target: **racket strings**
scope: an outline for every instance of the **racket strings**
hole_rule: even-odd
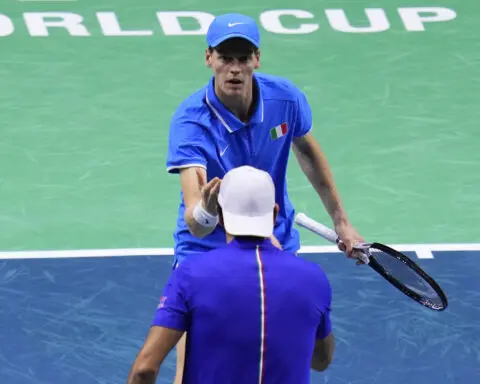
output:
[[[418,297],[420,301],[433,307],[437,306],[441,308],[444,304],[442,299],[434,288],[419,274],[413,269],[403,260],[393,256],[380,250],[370,249],[371,255],[383,270],[384,273],[391,279],[395,280],[406,289]]]

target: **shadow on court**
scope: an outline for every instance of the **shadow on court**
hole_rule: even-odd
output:
[[[14,384],[87,384],[91,383],[114,384],[124,383],[132,363],[145,337],[164,284],[170,273],[171,257],[136,257],[0,260],[0,382]],[[322,264],[331,280],[334,294],[333,325],[338,347],[334,362],[326,373],[312,373],[312,383],[359,384],[379,384],[429,383],[433,384],[474,383],[480,376],[480,294],[477,279],[480,274],[480,252],[434,252],[435,259],[418,262],[440,282],[449,297],[450,307],[443,313],[432,312],[411,301],[390,286],[366,267],[358,267],[338,254],[306,255],[302,256]],[[161,371],[157,383],[172,383],[175,359],[172,353]]]

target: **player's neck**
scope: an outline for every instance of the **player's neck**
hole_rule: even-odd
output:
[[[228,109],[240,120],[244,122],[247,122],[251,116],[254,109],[255,102],[254,95],[254,85],[251,86],[253,87],[249,87],[244,95],[238,96],[230,96],[226,95],[219,89],[215,89],[218,98],[225,106]]]
[[[238,236],[236,237],[226,233],[226,240],[227,244],[231,243],[233,240],[237,240],[239,242],[247,242],[260,243],[264,241],[265,239],[264,237],[250,236]]]

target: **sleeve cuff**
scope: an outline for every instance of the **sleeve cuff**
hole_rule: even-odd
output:
[[[300,133],[299,135],[295,135],[296,139],[297,138],[303,137],[310,133],[313,129],[313,124],[309,129],[305,131]]]
[[[166,312],[167,311],[161,311],[156,314],[152,323],[152,326],[159,326],[163,327],[177,330],[182,331],[186,331],[186,324],[185,319],[181,316]]]
[[[200,163],[187,163],[189,164],[185,164],[177,165],[167,166],[167,172],[170,173],[174,173],[172,174],[178,173],[182,169],[193,167],[199,167],[205,169],[206,169],[206,166],[204,164]]]

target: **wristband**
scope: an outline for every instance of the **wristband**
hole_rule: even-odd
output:
[[[193,212],[193,216],[196,221],[202,226],[204,227],[211,228],[215,227],[218,223],[218,216],[216,216],[212,215],[203,208],[202,204],[202,200],[200,200],[198,204],[195,207]]]

